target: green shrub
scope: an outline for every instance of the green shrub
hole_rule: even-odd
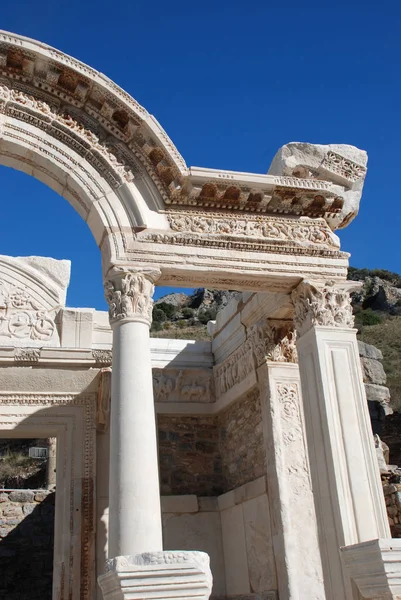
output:
[[[383,322],[383,316],[369,308],[359,311],[357,315],[357,320],[361,325],[366,326],[370,326],[379,324]]]
[[[184,307],[182,310],[182,314],[186,320],[187,319],[193,317],[194,313],[194,310],[188,307]]]
[[[163,329],[163,325],[162,323],[157,321],[154,321],[152,322],[151,331],[161,331]]]
[[[153,309],[152,314],[153,322],[156,323],[161,323],[165,321],[166,319],[166,315],[164,311],[157,306],[156,305]]]
[[[217,309],[209,308],[211,309],[203,309],[203,310],[199,312],[198,317],[199,321],[203,324],[207,324],[209,320],[214,320],[216,317],[217,313]]]
[[[174,305],[170,303],[164,302],[160,302],[154,307],[156,308],[162,311],[163,311],[167,318],[170,318],[174,316],[177,311],[177,307]]]

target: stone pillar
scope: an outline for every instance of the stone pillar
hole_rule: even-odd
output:
[[[53,437],[47,439],[48,445],[48,456],[46,468],[46,488],[49,490],[54,490],[56,487],[56,458],[57,442],[57,438]]]
[[[272,524],[273,540],[280,600],[323,600],[325,596],[321,561],[306,445],[300,380],[294,332],[288,329],[288,324],[273,325],[262,322],[251,327],[250,331],[257,369],[257,377],[260,393],[267,466],[267,486]]]
[[[390,537],[389,528],[371,430],[358,350],[349,295],[355,282],[332,283],[318,283],[302,282],[293,293],[292,297],[295,309],[295,323],[298,335],[297,345],[302,388],[311,476],[314,496],[326,594],[326,600],[341,600],[353,598],[350,579],[341,562],[340,548],[373,539]]]
[[[207,600],[211,592],[211,576],[208,556],[202,553],[190,552],[162,552],[162,530],[155,413],[154,406],[149,332],[152,316],[154,282],[161,273],[154,270],[138,270],[114,267],[104,285],[113,334],[112,378],[111,387],[109,503],[109,541],[106,572],[97,578],[105,600],[141,600],[145,597],[161,600],[171,598]]]
[[[109,524],[109,558],[145,552],[162,550],[162,533],[155,414],[154,407],[149,332],[152,316],[154,281],[160,273],[153,271],[126,271],[114,268],[105,284],[106,298],[109,304],[110,320],[113,332],[113,347],[110,433]]]

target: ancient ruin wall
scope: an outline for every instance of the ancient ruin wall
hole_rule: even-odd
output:
[[[33,600],[52,600],[54,525],[55,494],[46,491],[14,490],[12,491],[0,491],[0,597],[10,600],[19,600],[24,597]]]

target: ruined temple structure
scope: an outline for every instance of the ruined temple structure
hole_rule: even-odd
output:
[[[302,600],[388,600],[401,594],[401,540],[391,539],[370,425],[349,296],[357,283],[347,281],[348,254],[342,252],[335,231],[356,217],[366,171],[367,154],[351,146],[292,143],[279,150],[267,175],[188,167],[160,124],[130,96],[102,74],[51,47],[16,35],[0,32],[0,163],[32,174],[67,199],[87,223],[99,247],[109,314],[93,310],[65,308],[70,263],[35,257],[0,257],[0,394],[2,437],[57,438],[53,600],[181,599]],[[212,342],[149,339],[154,285],[228,289],[241,291],[209,326]]]

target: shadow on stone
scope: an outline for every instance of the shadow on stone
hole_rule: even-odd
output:
[[[52,600],[54,529],[55,493],[39,492],[34,492],[30,490],[16,490],[11,492],[0,492],[0,559],[0,600]]]

